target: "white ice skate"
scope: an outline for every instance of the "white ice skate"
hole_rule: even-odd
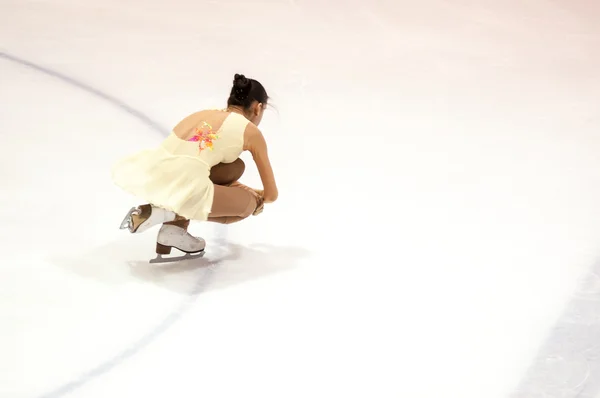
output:
[[[166,210],[162,208],[147,204],[148,205],[142,205],[138,207],[131,208],[124,218],[119,229],[128,229],[132,233],[141,233],[156,225],[176,220],[176,215],[174,212]]]
[[[152,263],[158,263],[171,262],[202,257],[203,256],[206,243],[204,239],[195,237],[191,235],[183,228],[173,225],[163,225],[160,230],[157,239],[156,249],[157,257],[149,261]],[[186,253],[184,256],[176,257],[170,257],[164,258],[163,255],[167,255],[171,253],[172,247]]]

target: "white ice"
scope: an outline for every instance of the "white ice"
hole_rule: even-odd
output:
[[[591,0],[563,1],[467,0],[280,1],[0,0],[0,398],[234,397],[287,398],[303,397],[519,398],[595,396],[600,356],[543,356],[566,310],[595,271],[600,243],[600,6]],[[266,114],[263,124],[280,189],[280,198],[260,215],[232,226],[193,223],[192,232],[208,240],[207,254],[202,261],[156,266],[147,263],[154,255],[155,230],[138,236],[117,229],[126,210],[141,201],[122,192],[110,182],[110,165],[122,156],[156,145],[181,118],[201,108],[224,106],[234,72],[262,81],[276,106]],[[586,289],[589,334],[581,353],[598,347],[600,283],[588,282]],[[243,155],[248,166],[243,182],[261,185],[251,158]],[[533,377],[537,365],[553,361],[553,377]],[[57,77],[20,60],[60,73]]]

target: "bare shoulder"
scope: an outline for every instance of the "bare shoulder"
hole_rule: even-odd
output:
[[[262,135],[262,133],[258,127],[256,125],[249,121],[247,124],[244,132],[245,136],[251,137],[254,136],[258,135]]]
[[[256,125],[251,122],[249,122],[246,126],[244,133],[244,150],[252,151],[257,149],[257,148],[261,147],[265,144],[263,135],[260,129]]]

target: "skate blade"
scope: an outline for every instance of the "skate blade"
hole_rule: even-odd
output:
[[[132,234],[133,232],[133,222],[131,216],[138,213],[138,209],[136,207],[132,207],[126,215],[120,225],[120,229],[128,229]]]
[[[200,258],[204,256],[205,252],[203,251],[196,253],[186,253],[185,255],[176,257],[165,257],[159,253],[156,258],[150,260],[149,263],[152,264],[166,263],[175,262],[186,260],[190,260]]]

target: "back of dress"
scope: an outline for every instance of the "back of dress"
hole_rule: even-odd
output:
[[[216,130],[209,124],[203,121],[195,129],[195,135],[186,142],[191,142],[196,144],[199,158],[211,167],[221,163],[230,163],[236,160],[240,155],[243,150],[244,138],[244,132],[249,121],[243,115],[236,113],[230,113],[223,122],[220,128]]]
[[[249,121],[243,115],[231,112],[227,116],[220,127],[215,132],[210,125],[201,120],[193,125],[194,136],[186,140],[180,138],[173,132],[164,140],[158,148],[141,151],[118,161],[113,168],[113,182],[124,190],[154,205],[174,212],[188,219],[206,220],[211,210],[214,191],[214,187],[209,177],[211,168],[220,163],[230,163],[236,160],[243,150],[245,129]]]

